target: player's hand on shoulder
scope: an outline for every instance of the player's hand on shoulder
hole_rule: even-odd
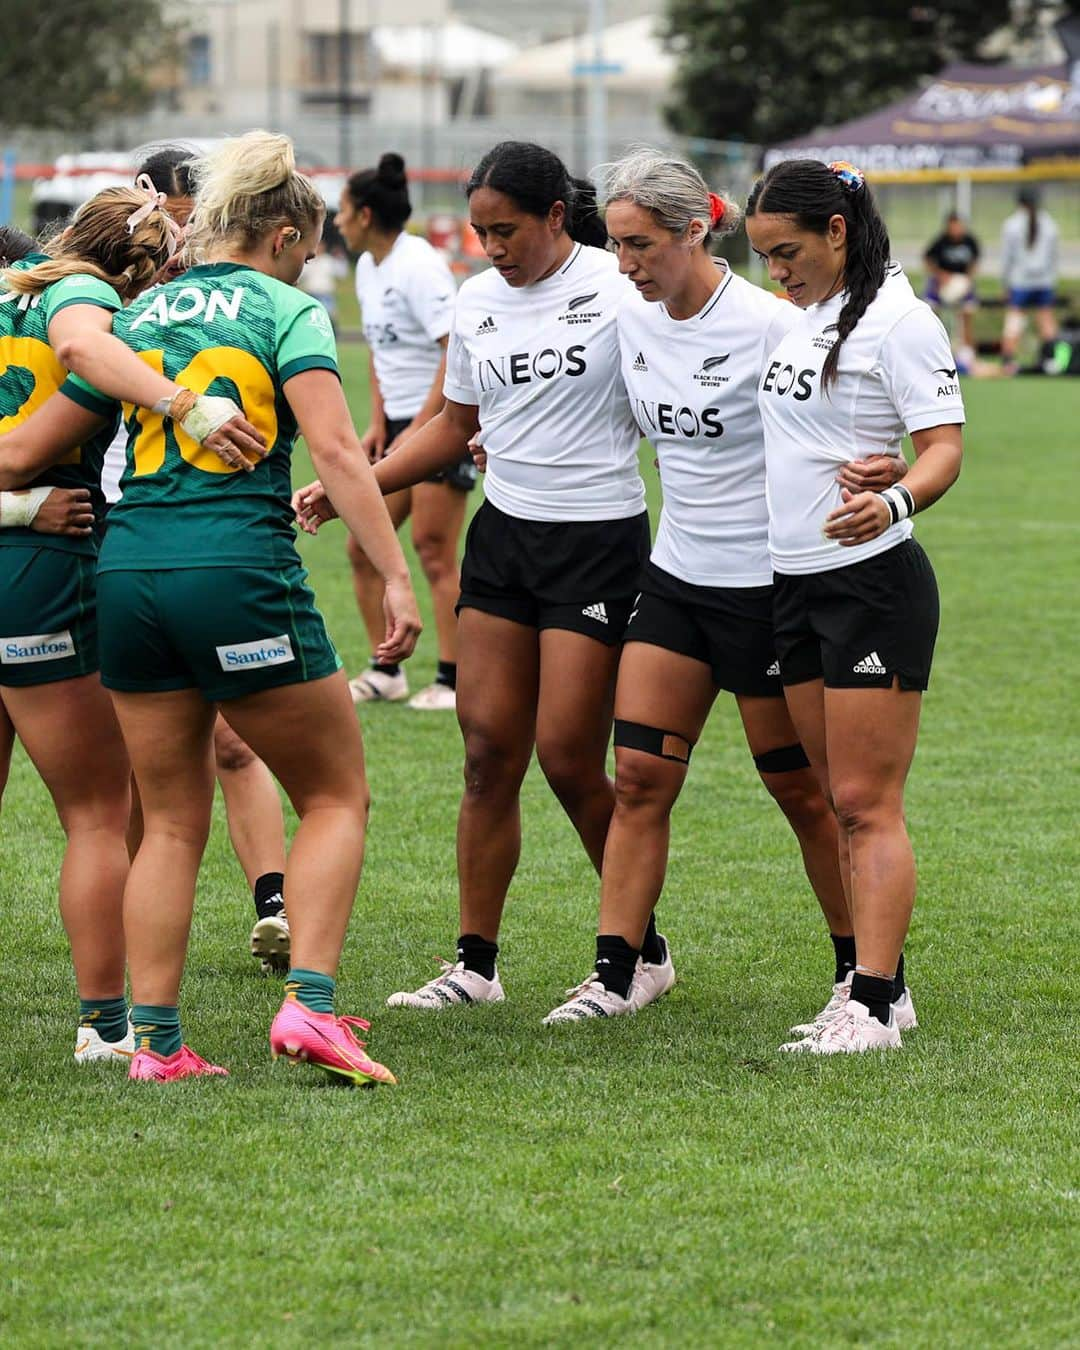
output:
[[[863,492],[879,492],[899,481],[907,472],[909,467],[902,455],[875,454],[850,461],[841,467],[836,480],[844,488],[854,493]]]
[[[395,664],[408,658],[413,652],[422,629],[422,625],[411,581],[406,577],[386,582],[384,598],[384,610],[387,626],[385,639],[376,652],[376,660],[381,664]]]
[[[892,513],[886,500],[877,493],[869,491],[853,493],[844,488],[841,492],[843,505],[830,512],[826,519],[823,532],[826,538],[845,546],[853,546],[866,543],[883,533],[892,522]]]
[[[38,510],[30,527],[33,531],[45,534],[87,537],[93,533],[94,516],[89,489],[68,489],[53,487],[45,498]]]
[[[291,499],[291,504],[298,527],[311,535],[315,535],[322,524],[337,518],[337,512],[320,481],[317,480],[294,492]]]

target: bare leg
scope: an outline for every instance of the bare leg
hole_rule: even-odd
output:
[[[225,710],[230,724],[256,752],[285,789],[300,819],[285,866],[285,897],[292,938],[291,965],[335,977],[361,874],[369,803],[360,730],[350,699],[343,671],[323,679],[280,687],[228,701]]]
[[[249,887],[253,889],[257,879],[268,872],[285,872],[285,833],[281,804],[273,778],[266,766],[231,728],[220,712],[214,724],[214,746],[217,775],[225,801],[229,832],[234,851],[244,871]]]
[[[601,873],[608,830],[615,803],[614,785],[606,772],[607,750],[611,735],[616,677],[621,650],[581,634],[550,628],[540,633],[540,679],[536,726],[537,754],[542,770],[574,826],[597,873]]]
[[[0,693],[0,801],[8,780],[15,734],[13,726],[2,701],[2,693]]]
[[[798,840],[807,876],[817,898],[831,933],[837,936],[850,936],[853,931],[839,865],[838,832],[834,812],[823,794],[812,767],[787,771],[761,773],[762,782],[786,817]],[[798,739],[783,699],[739,696],[737,700],[751,754],[757,755],[794,744]]]
[[[438,660],[446,662],[457,662],[457,618],[455,611],[460,589],[457,549],[465,516],[466,494],[444,483],[421,483],[412,488],[412,533],[413,543],[431,592],[438,645]]]
[[[659,899],[665,879],[670,835],[670,814],[686,777],[688,764],[622,746],[616,746],[615,806],[603,856],[598,932],[623,938],[632,948],[640,949],[650,915]],[[717,693],[709,666],[690,658],[647,643],[629,642],[623,650],[615,699],[615,717],[674,734],[686,743],[687,751],[698,740]]]
[[[385,637],[386,621],[383,609],[384,586],[382,580],[354,538],[350,534],[347,538],[347,555],[350,563],[355,596],[368,638],[372,654]],[[411,490],[388,495],[384,500],[396,530],[408,518],[411,508]]]
[[[519,859],[521,838],[519,790],[533,750],[539,675],[539,644],[536,630],[468,607],[460,614],[460,656],[458,678],[457,713],[465,744],[465,789],[459,814],[457,840],[461,932],[496,941],[507,892]]]
[[[68,841],[60,874],[60,910],[70,943],[79,995],[87,999],[109,999],[123,996],[125,957],[122,903],[128,868],[125,834],[129,810],[129,763],[109,699],[96,674],[25,688],[5,688],[3,698],[9,719],[51,794]]]
[[[195,690],[186,689],[161,693],[112,693],[142,801],[144,824],[143,838],[132,865],[123,901],[133,1002],[174,1007],[178,1002],[194,900],[196,878],[209,829],[213,790],[212,735],[215,711]]]

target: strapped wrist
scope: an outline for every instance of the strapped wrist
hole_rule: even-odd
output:
[[[914,515],[917,509],[915,501],[909,489],[898,483],[882,491],[878,495],[882,497],[888,506],[891,517],[891,523],[895,524]]]

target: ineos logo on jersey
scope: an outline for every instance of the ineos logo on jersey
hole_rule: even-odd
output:
[[[399,342],[398,335],[392,323],[378,324],[365,324],[363,330],[365,339],[370,347],[380,347]]]
[[[764,392],[786,395],[790,393],[796,401],[807,401],[813,394],[812,382],[817,372],[812,369],[806,369],[796,372],[791,363],[783,364],[779,361],[773,361],[769,367],[763,380],[762,388]]]
[[[597,298],[598,292],[593,292],[572,299],[567,306],[566,312],[558,316],[558,321],[569,324],[587,324],[603,316],[601,311],[587,311],[583,308]]]
[[[718,369],[730,359],[730,352],[712,356],[704,360],[701,367],[693,376],[694,381],[706,387],[717,387],[730,381],[731,376],[718,374]]]
[[[705,408],[699,413],[688,406],[677,407],[673,405],[636,398],[632,401],[635,420],[645,436],[657,433],[670,436],[680,436],[688,440],[720,438],[724,429],[719,410],[715,408]]]
[[[563,373],[570,378],[582,375],[586,369],[584,345],[573,345],[564,352],[552,347],[545,348],[534,354],[520,353],[474,362],[475,381],[482,392],[489,392],[500,386],[528,384],[536,380],[550,380]]]
[[[933,374],[945,376],[947,382],[939,384],[937,391],[937,398],[954,397],[960,393],[960,386],[956,379],[957,373],[957,368],[936,368]]]

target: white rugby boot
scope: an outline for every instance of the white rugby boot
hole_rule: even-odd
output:
[[[811,1022],[793,1025],[789,1030],[796,1036],[804,1037],[814,1034],[818,1027],[845,1009],[849,999],[853,972],[849,972],[844,981],[834,985],[829,1001]],[[900,999],[892,1002],[892,1011],[898,1029],[902,1032],[916,1028],[918,1024],[910,989],[906,988]]]
[[[831,1055],[903,1048],[900,1033],[892,1012],[887,1025],[872,1016],[865,1005],[849,997],[844,1008],[818,1027],[814,1033],[803,1040],[788,1043],[780,1048],[787,1052],[819,1055]]]
[[[604,987],[594,970],[582,984],[567,990],[568,999],[549,1013],[543,1020],[544,1025],[581,1021],[586,1019],[627,1015],[637,1011],[632,984],[630,997],[624,998]]]
[[[250,938],[250,948],[252,956],[260,961],[263,973],[268,974],[274,973],[283,974],[290,968],[291,937],[287,916],[283,909],[278,912],[258,919],[252,930]]]
[[[663,936],[658,934],[658,939],[663,947],[663,960],[658,963],[648,963],[639,957],[635,971],[630,996],[636,1010],[640,1010],[669,992],[675,983],[676,978],[668,942]]]
[[[408,706],[416,710],[441,710],[454,711],[456,707],[456,691],[445,684],[434,682],[423,689],[409,699]]]
[[[129,1066],[135,1052],[134,1034],[129,1015],[127,1034],[120,1042],[106,1042],[93,1027],[81,1026],[77,1029],[76,1044],[74,1051],[74,1059],[77,1064],[85,1064],[95,1062],[112,1062]]]
[[[385,672],[370,667],[347,682],[354,704],[383,701],[395,702],[405,700],[410,693],[405,671],[400,668],[397,675],[390,675]]]
[[[476,972],[466,969],[462,960],[456,963],[440,960],[442,974],[414,991],[400,991],[389,996],[386,1002],[387,1006],[440,1011],[451,1007],[485,1002],[496,1003],[504,1001],[505,995],[496,970],[494,978],[489,980]]]

